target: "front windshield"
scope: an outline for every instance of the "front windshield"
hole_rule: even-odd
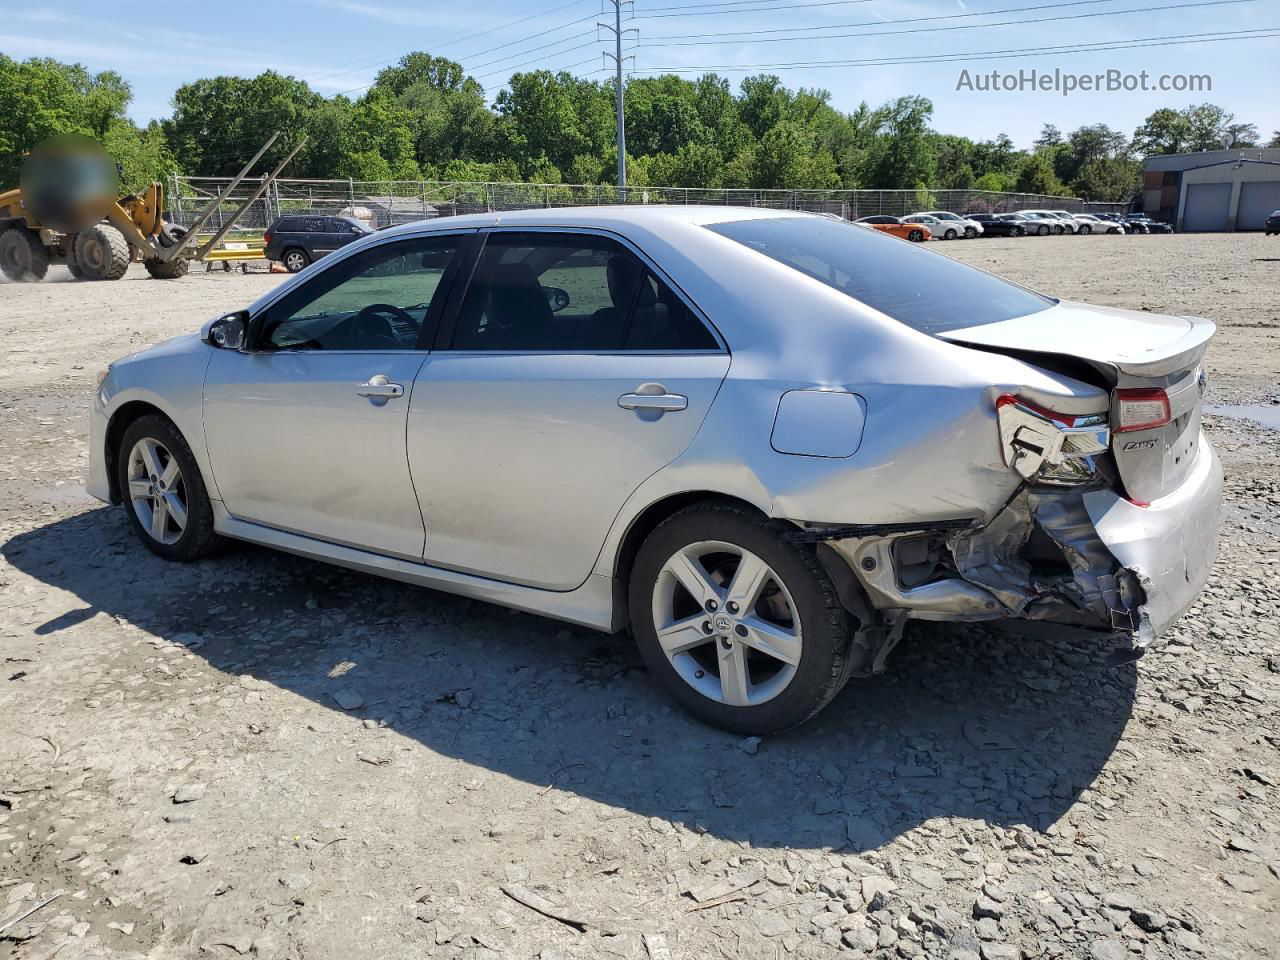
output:
[[[710,224],[708,229],[763,254],[921,332],[933,334],[1005,320],[1046,310],[1056,302],[988,273],[882,233],[859,229],[854,224],[817,217],[779,217]]]

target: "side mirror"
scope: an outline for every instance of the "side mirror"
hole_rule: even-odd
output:
[[[247,312],[241,311],[221,317],[211,324],[205,341],[218,348],[236,351],[243,350],[247,342],[248,322]]]

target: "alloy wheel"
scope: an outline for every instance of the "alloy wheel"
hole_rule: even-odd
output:
[[[295,251],[286,255],[285,260],[286,267],[292,272],[299,272],[306,266],[305,259],[301,253]]]
[[[129,454],[127,479],[130,502],[140,524],[150,537],[161,544],[172,545],[182,538],[188,519],[186,486],[177,460],[167,448],[155,439],[143,437],[134,446]]]
[[[653,591],[652,614],[659,644],[676,673],[689,685],[712,701],[732,706],[757,706],[780,695],[795,677],[803,649],[802,631],[794,599],[781,579],[759,556],[741,547],[721,541],[700,541],[681,548],[661,568]]]

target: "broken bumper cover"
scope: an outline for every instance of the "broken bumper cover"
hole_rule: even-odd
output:
[[[1142,508],[1108,491],[1095,491],[1084,495],[1084,505],[1099,537],[1121,565],[1136,574],[1147,597],[1144,609],[1155,635],[1165,632],[1192,604],[1206,582],[1217,553],[1223,485],[1222,467],[1214,449],[1202,432],[1195,467],[1177,491]]]
[[[986,525],[951,531],[886,532],[831,540],[831,546],[848,561],[861,580],[872,605],[884,614],[931,620],[983,620],[1009,618],[1046,621],[1133,635],[1140,649],[1165,630],[1189,607],[1204,585],[1216,554],[1223,474],[1215,452],[1201,434],[1195,467],[1176,492],[1145,507],[1132,503],[1110,489],[1024,486]],[[938,558],[933,577],[904,583],[903,549],[918,540],[915,554]]]

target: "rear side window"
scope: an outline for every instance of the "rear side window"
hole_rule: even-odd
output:
[[[296,218],[285,218],[280,220],[276,226],[276,232],[284,233],[287,232],[300,232],[300,221]]]
[[[1056,302],[990,274],[876,232],[826,218],[790,217],[739,221],[708,225],[710,230],[738,242],[823,283],[876,310],[921,332],[933,334],[1010,319],[1046,310]]]
[[[496,233],[489,236],[460,309],[450,347],[455,350],[539,352],[717,350],[718,344],[697,316],[639,258],[614,240],[594,235],[543,233]]]

